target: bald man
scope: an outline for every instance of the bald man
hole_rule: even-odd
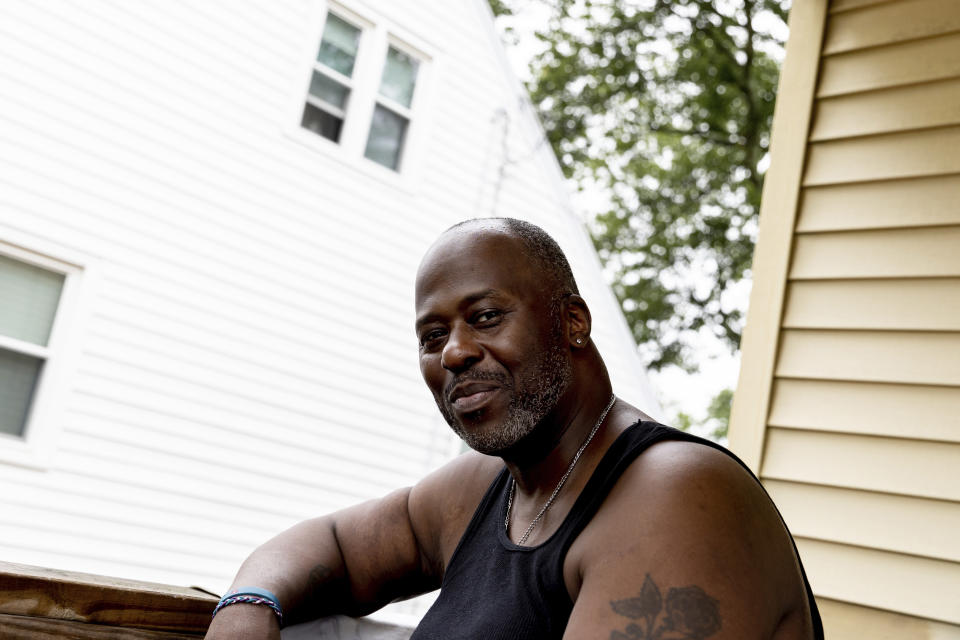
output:
[[[427,252],[417,274],[415,300],[421,374],[447,423],[472,449],[416,484],[376,500],[299,524],[259,547],[240,568],[233,587],[268,594],[220,607],[206,638],[279,638],[277,607],[292,621],[335,614],[364,615],[394,600],[440,588],[439,597],[414,633],[411,640],[500,639],[745,639],[806,640],[823,638],[819,615],[793,542],[772,502],[749,471],[724,448],[659,424],[614,395],[603,360],[591,340],[591,315],[559,246],[537,226],[510,218],[463,222],[444,233]]]

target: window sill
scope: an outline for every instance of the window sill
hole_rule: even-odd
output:
[[[284,127],[284,136],[314,152],[321,153],[327,158],[348,169],[358,173],[381,184],[404,192],[410,195],[415,195],[419,190],[419,182],[416,178],[416,167],[403,168],[399,171],[392,170],[364,157],[351,154],[339,144],[306,130],[299,126]]]

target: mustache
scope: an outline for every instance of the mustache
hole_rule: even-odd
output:
[[[512,388],[509,379],[504,373],[478,370],[476,371],[470,371],[456,376],[444,389],[444,398],[448,399],[457,385],[476,382],[492,381],[497,383],[504,388]]]

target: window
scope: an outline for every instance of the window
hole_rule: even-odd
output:
[[[339,142],[352,87],[352,78],[360,42],[361,29],[330,12],[327,17],[311,79],[301,124],[306,129],[334,142]]]
[[[314,144],[318,137],[338,145],[344,157],[365,164],[370,161],[399,173],[406,166],[409,143],[419,91],[418,86],[429,57],[397,36],[394,29],[386,29],[383,20],[360,16],[338,6],[331,6],[325,10],[318,46],[314,45],[305,98],[299,97],[299,130],[310,132],[306,137],[295,135],[302,140]]]
[[[399,50],[393,46],[389,46],[365,151],[366,157],[391,169],[398,170],[404,141],[410,119],[410,111],[419,63],[417,59]]]
[[[50,339],[66,276],[31,264],[0,255],[0,359],[0,433],[18,437],[24,437],[36,391],[49,355]]]
[[[69,373],[73,370],[81,351],[81,337],[91,309],[87,300],[98,271],[95,259],[37,239],[6,230],[4,241],[0,239],[0,462],[45,469],[61,429]],[[70,262],[50,257],[51,252],[62,258],[68,253]],[[26,249],[26,245],[46,251],[41,253]]]

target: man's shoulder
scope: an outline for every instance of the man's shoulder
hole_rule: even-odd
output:
[[[773,506],[759,482],[735,457],[725,450],[699,440],[667,437],[651,445],[629,464],[611,490],[602,508],[614,511],[643,505],[647,511],[654,511],[662,516],[676,513],[678,518],[687,513],[694,515],[704,510],[694,508],[701,503],[721,504],[730,507],[741,507],[759,509],[769,515],[776,515]]]
[[[774,506],[754,477],[737,460],[721,450],[700,442],[670,438],[650,446],[627,467],[568,554],[565,576],[579,607],[594,612],[583,625],[628,623],[633,610],[628,606],[652,597],[658,604],[662,588],[667,610],[678,594],[698,593],[713,612],[723,616],[723,626],[730,632],[722,637],[742,637],[755,633],[757,624],[768,636],[787,612],[804,612],[807,599],[792,542]]]
[[[499,472],[503,470],[503,462],[498,458],[469,451],[462,454],[430,474],[414,486],[410,492],[408,506],[411,522],[423,549],[429,553],[433,562],[438,565],[443,565],[451,554],[488,488]]]
[[[571,550],[580,563],[589,564],[610,553],[618,554],[629,553],[641,563],[649,562],[652,557],[664,553],[673,554],[722,552],[727,547],[753,544],[771,549],[775,556],[792,561],[792,544],[776,509],[759,482],[740,462],[726,451],[696,440],[667,438],[651,445],[626,467]]]

